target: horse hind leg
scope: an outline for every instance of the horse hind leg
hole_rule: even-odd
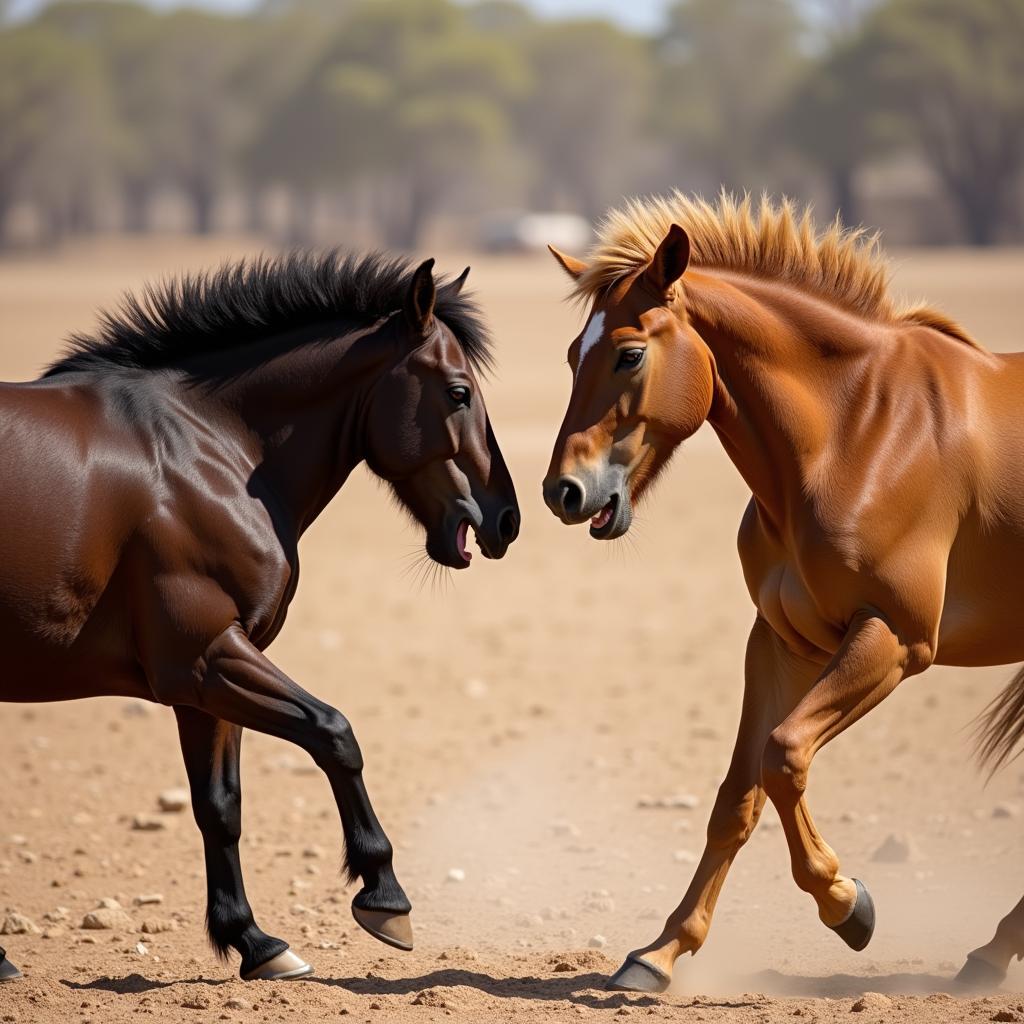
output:
[[[15,981],[23,977],[21,973],[6,957],[6,951],[0,946],[0,983]]]
[[[1012,958],[1024,959],[1024,897],[1014,908],[1000,921],[990,942],[972,951],[968,956],[956,979],[960,984],[973,989],[997,988],[1005,978]]]
[[[238,951],[242,959],[239,973],[244,980],[289,980],[309,975],[313,969],[290,950],[287,943],[264,933],[256,924],[244,890],[238,847],[241,830],[241,792],[239,772],[241,728],[222,721],[195,709],[178,707],[176,711],[180,741],[190,785],[194,815],[203,837],[207,877],[207,928],[210,939],[221,958],[226,958],[231,947]]]

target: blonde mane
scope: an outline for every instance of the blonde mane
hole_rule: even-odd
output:
[[[823,231],[817,231],[809,208],[799,211],[788,198],[777,204],[764,194],[756,210],[749,194],[739,200],[723,190],[715,204],[674,191],[671,195],[629,200],[623,208],[612,210],[598,227],[598,238],[590,253],[586,270],[576,282],[575,295],[587,300],[649,264],[673,222],[686,229],[691,245],[690,266],[726,270],[777,279],[800,286],[866,317],[894,324],[916,324],[934,328],[972,345],[978,345],[956,322],[924,305],[897,307],[889,293],[889,264],[880,249],[877,234],[869,234],[863,229],[845,229],[837,218]]]

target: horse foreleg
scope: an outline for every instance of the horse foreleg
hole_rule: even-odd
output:
[[[973,988],[994,988],[1001,984],[1005,977],[1012,958],[1024,959],[1024,897],[1000,922],[991,941],[971,952],[957,976],[957,981]]]
[[[244,888],[238,846],[241,833],[241,788],[239,775],[241,728],[193,708],[175,707],[180,742],[190,786],[194,816],[203,838],[207,878],[207,927],[210,938],[219,955],[224,958],[232,946],[242,957],[239,974],[247,980],[258,977],[282,980],[308,975],[313,970],[290,950],[287,943],[264,933],[256,924]]]
[[[174,705],[190,704],[220,719],[290,741],[305,749],[328,777],[336,799],[344,831],[346,860],[350,878],[360,877],[364,884],[353,900],[352,911],[357,923],[381,941],[400,949],[412,949],[409,901],[397,880],[392,867],[393,849],[373,810],[362,779],[363,758],[348,721],[340,712],[309,694],[274,665],[249,640],[238,626],[227,629],[211,644],[198,664],[176,679],[165,679],[161,685],[161,697]]]
[[[647,946],[630,953],[621,968],[608,980],[609,989],[632,991],[663,991],[670,985],[674,963],[683,953],[696,954],[706,939],[718,897],[734,858],[756,828],[766,797],[760,780],[762,751],[767,738],[817,674],[817,665],[797,659],[787,651],[766,622],[759,616],[749,636],[746,653],[744,698],[739,727],[730,765],[710,815],[704,851],[682,901],[667,920],[658,938]]]
[[[820,919],[856,950],[864,949],[872,936],[875,918],[873,902],[862,884],[839,873],[839,859],[815,827],[805,796],[810,765],[816,752],[890,694],[904,677],[927,666],[924,645],[910,649],[882,619],[870,613],[856,616],[836,654],[808,692],[768,738],[762,760],[762,782],[778,811],[791,855],[793,877],[800,888],[815,898]]]

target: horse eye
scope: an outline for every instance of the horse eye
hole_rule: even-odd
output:
[[[616,370],[623,369],[631,369],[637,367],[643,359],[645,352],[645,348],[633,348],[623,350],[620,354],[616,366]]]
[[[448,388],[448,395],[458,406],[469,407],[470,403],[470,389],[463,385],[454,385]]]

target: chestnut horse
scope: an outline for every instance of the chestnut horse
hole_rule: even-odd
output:
[[[1024,660],[1024,416],[1024,355],[990,354],[949,319],[925,307],[897,309],[886,294],[887,272],[872,240],[834,225],[821,235],[790,207],[722,198],[715,206],[679,195],[632,204],[607,219],[588,263],[554,252],[590,309],[585,329],[568,349],[575,382],[544,485],[546,504],[568,525],[587,522],[596,539],[618,538],[630,528],[632,509],[680,443],[708,419],[753,494],[739,529],[739,555],[756,616],[747,645],[743,707],[733,756],[710,817],[705,848],[685,896],[654,941],[630,954],[609,985],[624,990],[664,991],[678,956],[700,949],[731,862],[754,829],[767,797],[781,816],[797,885],[815,899],[820,919],[857,951],[868,945],[875,924],[874,906],[862,883],[839,872],[839,859],[815,827],[805,794],[813,755],[912,676],[936,663],[966,667]],[[1024,955],[1024,900],[1000,924],[993,941],[971,953],[959,978],[981,985],[1001,981],[1012,956]],[[988,710],[981,749],[995,767],[1008,759],[1024,733],[1024,671]]]
[[[435,288],[430,259],[415,269],[400,259],[294,255],[276,261],[261,259],[167,285],[105,317],[98,338],[74,338],[72,351],[34,382],[0,385],[0,520],[0,643],[5,655],[0,701],[43,702],[106,695],[134,697],[173,706],[206,861],[208,935],[220,955],[238,951],[242,978],[295,978],[312,971],[285,943],[258,928],[245,895],[239,861],[240,813],[239,752],[244,727],[279,737],[304,748],[328,777],[341,815],[348,877],[363,881],[351,907],[356,921],[377,938],[399,949],[411,949],[410,905],[392,868],[392,849],[364,789],[361,752],[346,717],[293,682],[262,653],[281,629],[298,581],[298,539],[363,460],[426,530],[426,552],[434,561],[459,570],[469,565],[468,532],[472,528],[485,557],[501,558],[519,531],[519,512],[512,483],[490,425],[475,372],[490,363],[487,337],[475,306],[460,293],[466,275]],[[15,979],[19,972],[0,952],[0,978]]]

